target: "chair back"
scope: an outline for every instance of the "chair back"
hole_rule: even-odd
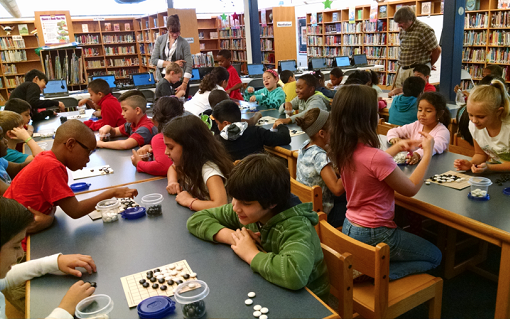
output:
[[[256,90],[260,89],[264,87],[264,84],[262,78],[258,78],[251,80],[248,84],[248,86],[250,86],[254,88],[254,90]]]
[[[323,211],[322,198],[322,191],[321,187],[317,185],[310,187],[303,184],[291,177],[291,193],[295,195],[303,202],[312,202],[313,206],[313,210],[316,212]]]
[[[384,119],[380,119],[378,123],[377,130],[377,134],[383,135],[387,135],[387,133],[390,129],[395,128],[400,126],[398,125],[396,125],[385,122]]]
[[[58,101],[62,102],[65,106],[67,108],[74,107],[78,106],[78,100],[74,98],[69,97],[65,97],[63,98],[59,98]]]
[[[453,145],[450,145],[449,150],[451,152],[463,155],[472,157],[475,153],[474,147],[456,133],[455,132],[453,141]]]
[[[153,103],[154,101],[154,97],[155,95],[153,91],[151,90],[141,90],[142,93],[146,99],[148,103]]]

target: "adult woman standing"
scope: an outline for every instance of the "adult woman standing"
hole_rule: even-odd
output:
[[[193,66],[189,43],[185,39],[180,36],[180,22],[178,14],[168,16],[167,25],[168,33],[160,36],[156,40],[154,49],[151,58],[151,64],[156,66],[156,78],[159,82],[164,75],[166,66],[171,62],[176,62],[182,69],[183,67],[184,75],[183,80],[175,84],[176,92],[182,90],[186,90],[186,97],[188,94],[188,84],[189,80],[192,76],[192,70]]]

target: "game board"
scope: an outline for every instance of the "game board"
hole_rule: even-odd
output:
[[[290,130],[289,132],[291,137],[292,137],[306,133],[304,131],[296,130]]]
[[[196,279],[197,274],[193,273],[186,260],[182,260],[177,262],[158,267],[120,278],[127,301],[130,308],[137,306],[142,301],[150,297],[160,295],[169,297],[174,295],[174,291],[178,285],[177,280],[182,280],[183,282]],[[157,281],[153,283],[148,279],[148,272],[152,271],[154,274],[156,269],[158,269],[165,274],[165,281],[161,284]],[[146,280],[150,285],[146,288],[141,284],[140,284],[140,280]],[[182,291],[187,291],[199,288],[199,286],[192,288],[190,287]],[[167,286],[167,290],[161,290],[159,286],[163,285]],[[172,285],[168,284],[169,278],[175,282]],[[190,275],[188,279],[184,279],[183,274]],[[154,283],[158,284],[158,288],[151,287]],[[171,275],[173,270],[175,275]]]
[[[471,185],[467,182],[471,177],[471,176],[461,173],[454,171],[448,171],[442,174],[448,174],[455,175],[464,179],[460,182],[456,182],[440,183],[431,180],[430,178],[425,181],[432,183],[460,190],[470,186]]]
[[[271,124],[274,124],[277,119],[273,117],[269,116],[264,116],[259,119],[256,125],[259,126]]]
[[[84,114],[80,114],[78,115],[67,116],[68,121],[70,119],[84,119],[88,118],[87,119],[91,117]]]
[[[128,200],[133,203],[132,207],[133,206],[137,205],[140,206],[137,202],[130,198],[120,198],[121,204],[118,212],[119,214],[123,212],[128,206],[124,204],[122,204],[122,201],[124,201]],[[97,210],[95,210],[88,214],[88,215],[93,221],[96,220],[101,219],[102,217],[101,213]]]
[[[109,165],[101,165],[103,166],[91,167],[92,168],[87,167],[83,169],[75,171],[72,172],[73,179],[75,180],[92,177],[110,174],[113,174],[114,172]],[[107,169],[106,172],[103,170]]]
[[[258,104],[256,102],[252,102],[242,101],[240,99],[239,103],[240,103],[239,107],[241,111],[245,110],[246,111],[256,111],[257,109]]]

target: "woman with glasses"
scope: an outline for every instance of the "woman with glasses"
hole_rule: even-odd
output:
[[[189,90],[188,85],[189,80],[192,76],[192,70],[193,66],[189,43],[184,38],[180,36],[180,30],[181,28],[179,18],[177,14],[168,16],[167,25],[168,33],[160,36],[156,40],[150,63],[156,67],[156,78],[159,82],[163,78],[166,66],[170,63],[173,62],[177,63],[184,71],[184,75],[183,80],[174,84],[175,91],[186,90],[186,98]]]

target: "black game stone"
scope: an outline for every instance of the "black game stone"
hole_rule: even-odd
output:
[[[188,274],[184,274],[182,277],[185,279],[189,279],[190,277],[190,275]]]
[[[161,278],[159,279],[158,280],[159,283],[164,283],[165,281],[165,279],[163,278]]]
[[[143,287],[146,288],[150,287],[149,286],[149,284],[150,283],[147,282],[143,283]]]
[[[145,282],[146,284],[146,280],[144,279],[142,279],[138,282],[143,285]]]
[[[151,276],[150,281],[154,283],[155,282],[158,280],[154,277],[152,277]]]
[[[152,286],[153,289],[156,289],[160,286],[156,283],[154,283]]]
[[[174,281],[170,279],[170,280],[167,281],[167,284],[170,285],[174,285]]]
[[[165,289],[166,291],[167,287],[166,285],[162,285],[161,284],[160,289],[164,291]]]

